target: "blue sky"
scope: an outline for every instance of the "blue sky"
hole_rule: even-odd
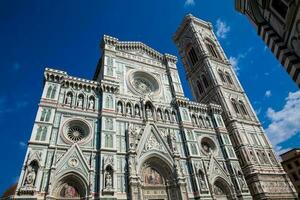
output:
[[[233,1],[203,0],[159,0],[143,1],[139,0],[89,1],[66,0],[62,1],[0,1],[0,82],[2,86],[0,90],[0,115],[1,135],[0,156],[2,160],[0,174],[0,195],[11,184],[17,180],[20,172],[26,149],[26,145],[30,135],[42,90],[43,82],[43,71],[46,66],[66,71],[71,75],[91,79],[100,55],[99,44],[104,33],[125,40],[141,41],[163,53],[178,55],[177,49],[171,39],[183,17],[188,13],[192,14],[213,24],[222,45],[228,57],[234,65],[239,78],[271,141],[278,152],[282,152],[290,148],[299,146],[300,133],[300,92],[290,78],[255,32],[252,26],[244,16],[235,11]],[[178,67],[186,95],[190,97],[189,87],[186,82],[182,64],[179,60]]]

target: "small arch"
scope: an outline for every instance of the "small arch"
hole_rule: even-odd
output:
[[[158,108],[157,111],[157,120],[158,120],[162,121],[163,119],[163,117],[162,112],[160,108]]]
[[[194,126],[197,126],[198,124],[196,117],[193,113],[191,117],[192,118],[192,122]]]
[[[174,122],[177,122],[177,116],[175,111],[173,109],[172,113],[172,117]]]
[[[65,104],[67,104],[71,105],[73,100],[73,93],[69,91],[66,96],[65,100]]]
[[[135,116],[140,116],[140,106],[137,104],[135,104],[134,110]]]
[[[166,108],[165,113],[165,119],[166,121],[170,121],[170,115],[168,110]]]
[[[132,107],[131,103],[127,102],[126,107],[126,114],[130,116],[132,115]]]
[[[145,105],[146,115],[147,119],[148,119],[152,118],[153,120],[154,108],[154,107],[150,101],[147,101]]]
[[[77,107],[81,107],[82,108],[84,104],[84,95],[83,94],[79,94],[78,96],[77,103]]]
[[[119,113],[123,114],[123,105],[122,101],[118,101],[117,104],[117,113]]]
[[[89,99],[89,101],[88,108],[93,110],[94,108],[95,110],[95,97],[94,96],[90,96]]]

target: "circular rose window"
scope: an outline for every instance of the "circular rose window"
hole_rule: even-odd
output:
[[[76,119],[72,120],[70,120],[66,122],[63,128],[63,135],[66,140],[73,143],[80,142],[85,140],[89,137],[90,133],[90,129],[89,125],[86,122]]]
[[[209,138],[206,137],[202,139],[201,142],[201,146],[204,152],[209,154],[214,152],[216,150],[216,146],[213,140]]]
[[[158,79],[149,73],[148,73],[144,71],[133,70],[129,72],[127,82],[129,87],[132,92],[138,95],[152,95],[157,94],[160,92],[159,81]]]

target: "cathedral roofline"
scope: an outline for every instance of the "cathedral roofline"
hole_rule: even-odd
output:
[[[151,57],[160,61],[164,61],[166,59],[176,64],[177,60],[177,56],[166,53],[163,54],[157,51],[144,43],[143,43],[139,41],[119,41],[119,39],[108,35],[104,35],[101,44],[102,49],[105,44],[115,46],[116,50],[121,50],[119,51],[126,50],[124,51],[133,50],[139,50],[145,53]]]
[[[99,87],[100,85],[100,83],[92,80],[85,79],[72,76],[68,75],[68,73],[64,71],[59,70],[50,68],[45,68],[44,75],[44,80],[46,81],[61,82],[59,83],[66,82],[71,82],[76,83],[80,85],[94,87]]]
[[[173,37],[174,42],[175,41],[179,40],[178,39],[186,28],[186,26],[187,26],[192,22],[209,29],[212,29],[212,25],[211,23],[198,18],[194,16],[190,13],[184,17],[184,18],[177,29]]]

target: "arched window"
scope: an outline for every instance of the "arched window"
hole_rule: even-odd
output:
[[[204,127],[204,121],[202,116],[200,114],[199,119],[199,125],[200,127]]]
[[[46,140],[47,131],[47,127],[43,127],[42,133],[41,135],[41,139],[39,140],[44,141]]]
[[[204,91],[201,84],[199,80],[197,80],[197,87],[200,95],[201,94],[204,92]]]
[[[233,83],[233,82],[229,73],[228,72],[224,73],[226,74],[226,78],[228,82],[228,83],[232,85]]]
[[[51,96],[52,90],[52,86],[49,86],[47,90],[46,97],[46,98],[50,98]]]
[[[46,122],[49,122],[51,114],[51,109],[47,109],[45,119]]]
[[[40,120],[41,121],[45,121],[45,118],[47,111],[46,109],[42,109]]]
[[[192,65],[194,66],[198,61],[198,58],[195,50],[192,46],[188,51],[188,55]]]
[[[231,99],[231,102],[234,109],[237,114],[239,114],[240,113],[238,108],[237,105],[237,104],[235,99]]]
[[[136,104],[135,107],[135,111],[134,111],[136,116],[140,116],[140,108],[138,104]]]
[[[35,140],[38,141],[40,140],[42,132],[42,127],[39,126],[37,130]]]
[[[51,99],[54,99],[55,98],[56,90],[56,86],[54,86],[51,93]]]
[[[222,81],[222,82],[226,82],[223,72],[220,70],[218,70],[218,73]]]
[[[216,48],[214,47],[216,46],[211,43],[213,42],[208,41],[204,42],[206,43],[206,46],[208,51],[210,55],[216,58],[219,58],[219,53],[218,55]]]
[[[202,77],[202,80],[206,89],[207,88],[209,87],[209,84],[205,76],[205,75],[200,76]]]
[[[183,115],[183,120],[187,121],[188,119],[188,114],[186,110],[184,110],[182,111]]]
[[[240,100],[239,103],[240,108],[242,112],[243,113],[241,114],[248,115],[247,109],[246,108],[243,102]]]
[[[176,113],[175,111],[172,111],[172,117],[174,122],[177,122],[177,118]]]
[[[193,125],[197,126],[198,125],[197,120],[194,114],[192,116],[192,121]]]

